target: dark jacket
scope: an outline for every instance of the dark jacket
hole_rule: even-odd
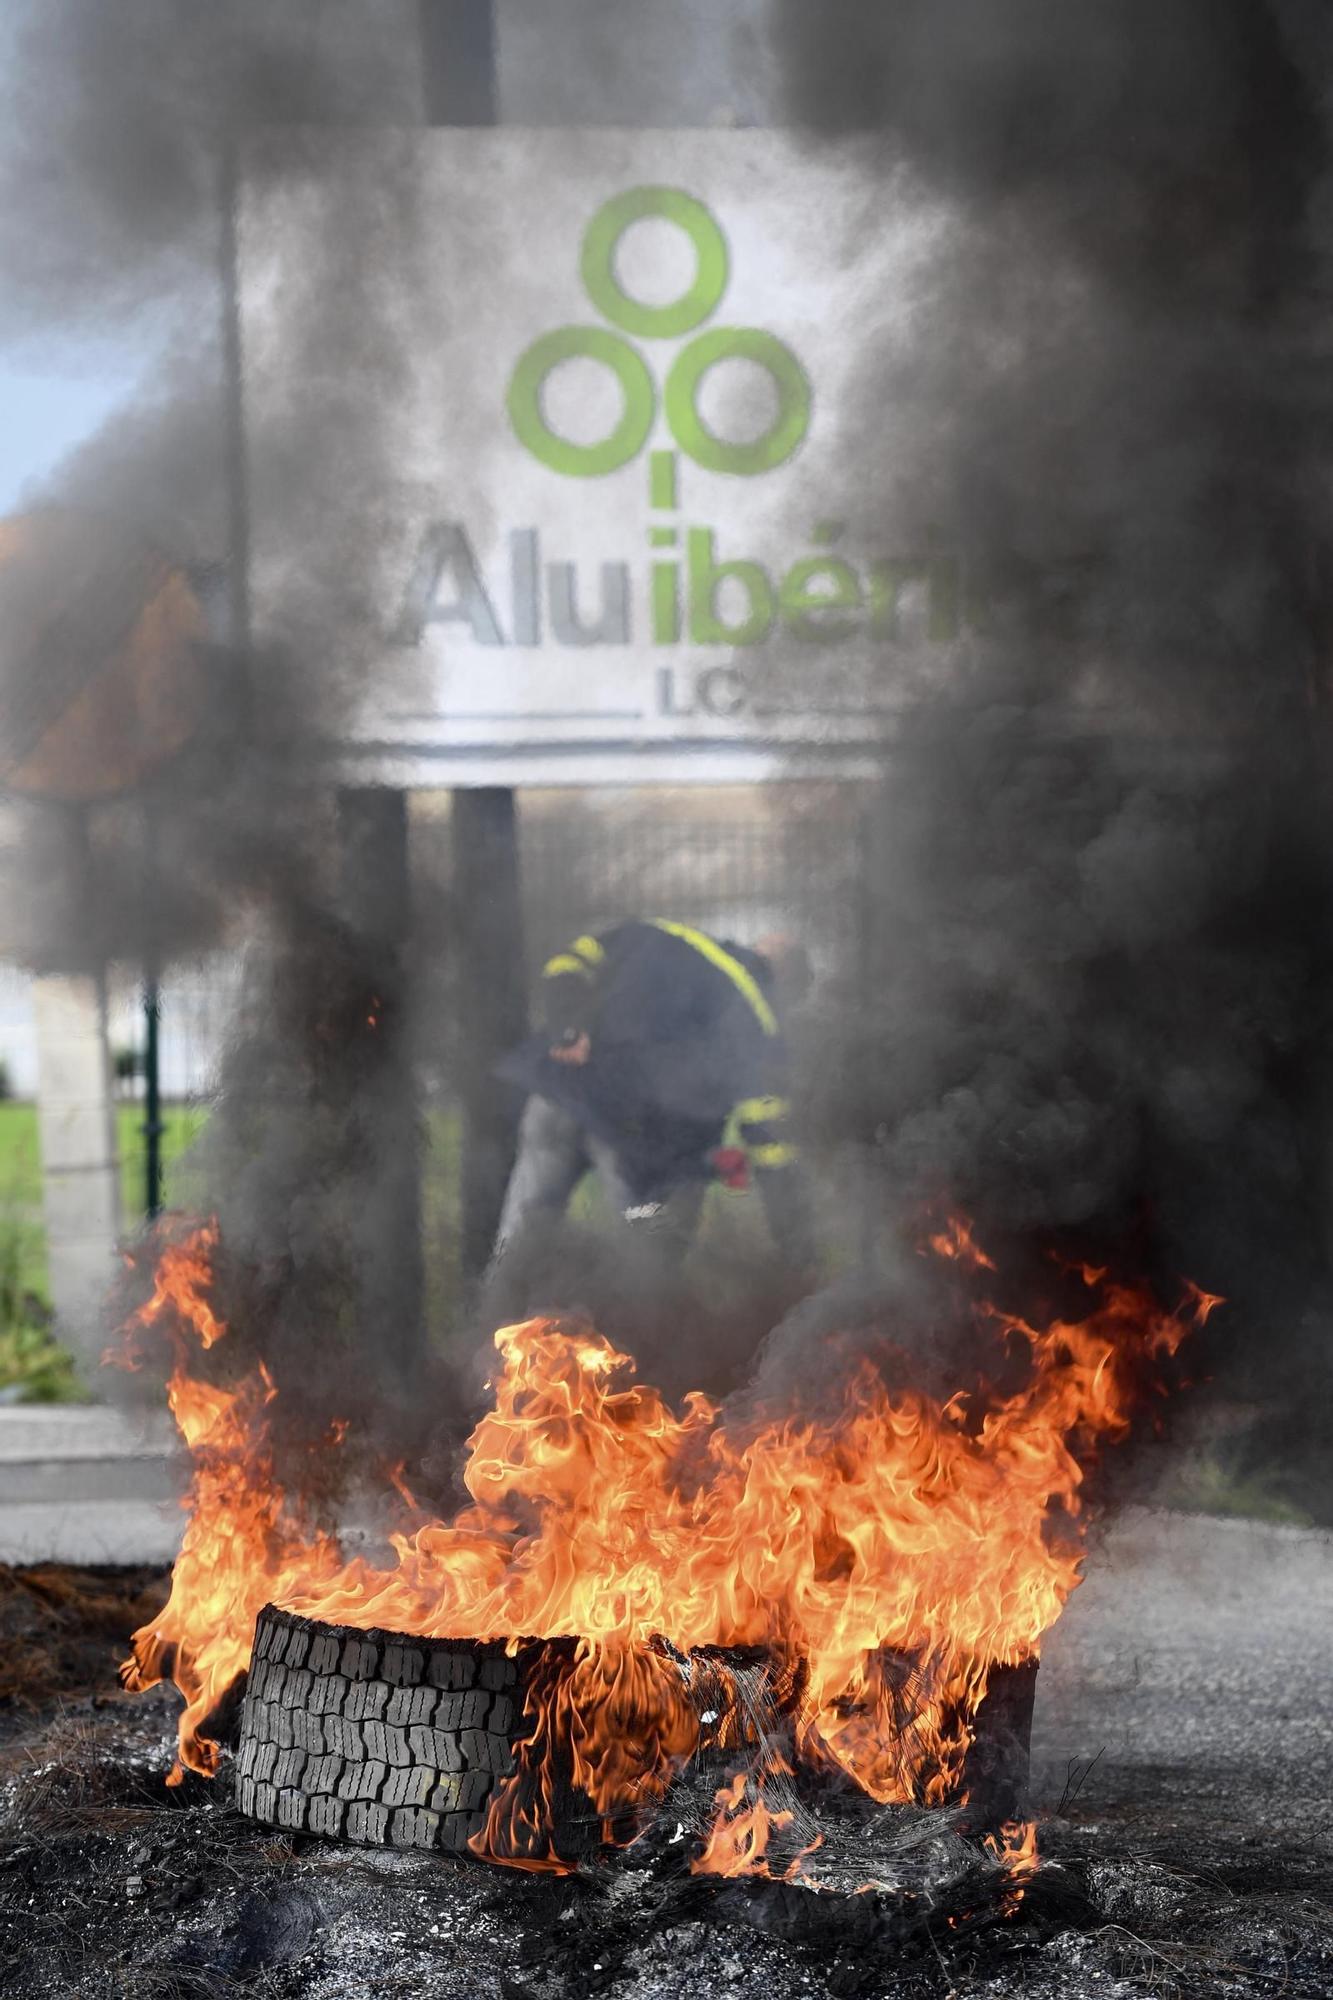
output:
[[[786,1053],[773,999],[771,972],[763,958],[734,944],[664,921],[627,923],[594,937],[582,936],[548,962],[542,982],[545,1030],[508,1059],[501,1074],[569,1110],[588,1132],[611,1147],[639,1202],[659,1201],[686,1181],[710,1178],[715,1169],[709,1155],[726,1141],[744,1148],[758,1176],[787,1172],[796,1156],[786,1131]],[[582,1067],[553,1062],[549,1047],[587,1031],[592,1054]]]

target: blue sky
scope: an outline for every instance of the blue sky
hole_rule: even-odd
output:
[[[126,355],[109,352],[107,341],[93,341],[84,357],[66,341],[51,340],[59,349],[58,359],[48,350],[44,356],[30,338],[0,357],[0,517],[21,506],[25,489],[51,471],[72,448],[97,431],[118,402],[123,401],[138,371],[130,372]],[[33,0],[13,1],[0,10],[0,79],[8,77],[17,39]]]
[[[73,447],[95,432],[132,385],[125,377],[107,372],[48,374],[15,365],[0,365],[0,516],[21,506],[24,488],[50,471]]]

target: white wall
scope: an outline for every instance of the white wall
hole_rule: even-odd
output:
[[[172,1099],[206,1096],[214,1086],[217,1066],[233,1014],[240,971],[239,959],[228,953],[172,972],[164,984],[160,1033],[160,1071],[163,1096]],[[33,978],[20,968],[0,965],[0,1057],[7,1065],[12,1093],[22,1099],[36,1096],[37,1054],[32,1002]],[[113,979],[109,1005],[109,1037],[112,1050],[124,1046],[143,1047],[142,991],[131,978]]]
[[[30,1099],[36,1092],[37,1063],[30,976],[15,968],[0,965],[0,1058],[5,1062],[12,1094]]]

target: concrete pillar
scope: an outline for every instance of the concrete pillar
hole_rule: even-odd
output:
[[[93,1383],[106,1335],[102,1307],[113,1279],[121,1218],[105,983],[101,978],[45,976],[34,979],[32,993],[38,1072],[38,1117],[50,1286],[57,1336],[73,1350],[86,1381]]]

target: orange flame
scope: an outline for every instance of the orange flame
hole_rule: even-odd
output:
[[[816,1413],[733,1416],[696,1393],[677,1412],[601,1337],[549,1319],[500,1330],[494,1404],[470,1437],[464,1477],[471,1502],[455,1516],[394,1534],[391,1564],[346,1559],[333,1536],[311,1530],[276,1482],[266,1412],[274,1390],[261,1370],[222,1390],[190,1372],[223,1330],[204,1297],[216,1233],[210,1226],[163,1253],[153,1297],[133,1325],[163,1322],[176,1348],[168,1400],[195,1459],[189,1522],[165,1613],[134,1637],[128,1683],[141,1688],[169,1675],[187,1697],[180,1728],[180,1763],[210,1774],[218,1764],[207,1717],[247,1664],[255,1618],[267,1601],[310,1618],[459,1639],[529,1636],[578,1642],[536,1674],[526,1695],[531,1731],[516,1774],[497,1789],[477,1851],[522,1867],[568,1868],[553,1822],[562,1767],[603,1818],[605,1829],[660,1795],[698,1742],[699,1724],[656,1634],[678,1648],[758,1646],[806,1679],[796,1747],[835,1762],[876,1800],[936,1802],[956,1794],[974,1717],[993,1666],[1030,1660],[1081,1576],[1080,1493],[1096,1442],[1124,1436],[1144,1363],[1171,1354],[1218,1301],[1194,1289],[1175,1313],[1128,1286],[1106,1285],[1086,1320],[1037,1326],[990,1308],[986,1320],[999,1342],[1018,1340],[1030,1363],[1021,1386],[978,1407],[889,1387],[867,1362]],[[701,1867],[728,1874],[763,1869],[771,1832],[783,1823],[744,1774],[723,1790]]]
[[[400,1460],[383,1468],[389,1483],[409,1511],[415,1513],[419,1511],[418,1504],[407,1482],[405,1463]]]
[[[767,1855],[772,1832],[789,1828],[795,1815],[789,1810],[769,1811],[761,1789],[743,1770],[716,1794],[717,1815],[704,1850],[692,1864],[692,1872],[717,1874],[725,1877],[768,1872]]]
[[[930,1250],[943,1259],[957,1262],[972,1270],[996,1271],[996,1264],[975,1242],[971,1225],[965,1217],[955,1215],[949,1217],[943,1226],[926,1239]]]
[[[1002,1864],[1015,1882],[1025,1881],[1035,1874],[1039,1865],[1037,1830],[1035,1822],[1007,1822],[1000,1830],[998,1836],[987,1836],[984,1844],[996,1860]]]
[[[123,1366],[141,1366],[140,1336],[150,1327],[164,1327],[175,1354],[166,1394],[175,1422],[193,1457],[192,1478],[183,1505],[190,1517],[173,1573],[170,1601],[158,1620],[134,1634],[131,1657],[121,1668],[124,1684],[137,1691],[171,1677],[186,1699],[179,1725],[179,1757],[167,1782],[178,1784],[186,1767],[210,1776],[217,1770],[218,1747],[203,1731],[209,1717],[248,1665],[255,1618],[264,1600],[265,1574],[314,1551],[336,1560],[336,1546],[326,1538],[311,1537],[290,1517],[285,1495],[273,1476],[266,1411],[278,1392],[263,1362],[234,1389],[215,1385],[193,1374],[194,1347],[207,1352],[226,1332],[205,1295],[218,1242],[217,1224],[208,1223],[167,1244],[156,1265],[154,1293],[130,1321]]]
[[[1002,1904],[1006,1915],[1012,1915],[1022,1903],[1028,1884],[1040,1866],[1036,1822],[1008,1822],[1000,1828],[999,1835],[986,1835],[983,1845],[1005,1871],[1009,1885]]]

